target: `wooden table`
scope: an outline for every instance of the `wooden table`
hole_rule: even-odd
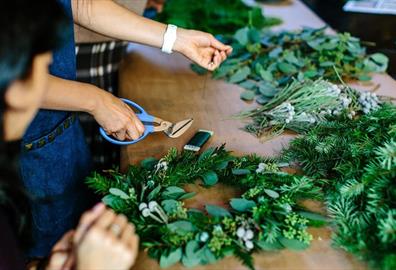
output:
[[[120,77],[121,85],[121,96],[131,99],[143,106],[149,112],[154,115],[170,121],[176,121],[190,117],[194,117],[194,123],[188,132],[178,139],[171,139],[162,134],[153,134],[140,143],[122,149],[121,168],[125,169],[129,164],[136,163],[145,158],[152,156],[159,158],[165,154],[169,148],[174,147],[180,149],[198,129],[206,129],[213,130],[215,134],[208,145],[219,145],[226,142],[227,149],[232,150],[237,154],[256,153],[262,155],[276,155],[288,142],[294,136],[290,135],[283,135],[266,142],[262,143],[255,137],[241,130],[245,123],[230,117],[242,110],[254,107],[257,104],[244,102],[238,97],[242,90],[238,87],[221,81],[212,80],[209,76],[198,76],[190,70],[188,61],[180,55],[175,54],[170,56],[162,54],[159,50],[138,45],[133,45],[123,65]],[[314,228],[309,231],[315,236],[311,246],[308,250],[301,252],[294,252],[287,250],[276,252],[263,252],[254,256],[256,269],[366,269],[365,265],[341,250],[332,248],[330,238],[331,232],[329,228]],[[265,6],[265,14],[282,17],[284,24],[278,29],[294,29],[304,26],[319,27],[325,25],[321,20],[299,1],[294,1],[292,5],[279,7],[273,6]],[[188,187],[200,193],[190,205],[196,207],[201,207],[206,203],[216,204],[220,205],[232,198],[236,191],[226,187],[216,187],[207,189],[197,186]],[[378,93],[395,97],[396,87],[396,82],[387,75],[375,75],[374,84],[381,84]],[[202,266],[194,268],[199,270],[220,269],[228,270],[245,269],[235,258],[227,258],[214,265]],[[133,270],[160,269],[157,262],[148,258],[146,254],[142,252]],[[181,264],[168,268],[172,270],[185,269]],[[358,88],[373,88],[373,85],[357,85]]]

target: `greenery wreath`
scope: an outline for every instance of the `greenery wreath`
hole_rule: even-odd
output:
[[[235,157],[222,146],[217,148],[211,148],[199,155],[186,151],[179,154],[176,149],[171,149],[168,154],[159,160],[152,158],[144,160],[140,166],[131,166],[124,175],[117,170],[109,170],[102,174],[96,173],[88,179],[88,185],[104,197],[103,202],[119,213],[123,213],[134,223],[141,240],[142,247],[147,249],[150,256],[158,260],[161,267],[168,267],[181,261],[187,268],[202,264],[210,264],[226,256],[234,255],[250,268],[255,269],[251,254],[256,251],[265,250],[275,250],[285,248],[300,250],[309,246],[312,237],[307,231],[308,225],[322,223],[325,219],[321,215],[307,211],[299,202],[302,198],[318,199],[322,194],[312,179],[282,172],[281,168],[288,165],[274,159],[264,159],[254,155]],[[237,187],[243,192],[241,197],[231,199],[229,203],[230,209],[208,204],[204,210],[186,208],[183,201],[192,197],[196,194],[188,192],[182,187],[186,184],[194,183],[201,178],[201,184],[209,188],[219,182]]]

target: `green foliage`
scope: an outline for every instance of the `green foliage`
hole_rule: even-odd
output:
[[[302,243],[309,245],[311,237],[307,231],[309,218],[299,214],[302,208],[297,202],[303,198],[312,198],[312,192],[318,193],[314,181],[306,177],[292,176],[280,171],[281,163],[274,159],[264,159],[254,155],[239,157],[233,156],[222,147],[209,149],[199,155],[189,152],[178,153],[175,149],[171,149],[167,155],[154,163],[152,159],[148,159],[140,166],[130,166],[126,174],[121,174],[117,170],[107,171],[102,175],[96,173],[87,180],[90,187],[104,196],[104,202],[119,213],[125,214],[135,225],[143,247],[147,248],[150,256],[157,259],[163,268],[178,262],[190,267],[200,264],[212,263],[226,256],[234,255],[241,259],[249,268],[253,268],[252,251],[271,248],[278,249]],[[228,209],[209,204],[205,206],[206,212],[196,209],[185,209],[183,200],[192,196],[184,190],[183,185],[202,179],[204,185],[212,184],[216,174],[216,181],[229,185],[235,186],[244,193],[243,197],[230,199]],[[288,241],[283,240],[287,237]]]
[[[326,178],[330,180],[317,182],[326,192],[326,202],[332,221],[336,228],[334,239],[335,244],[363,259],[367,260],[374,268],[387,269],[395,269],[396,263],[396,152],[395,134],[396,120],[396,107],[387,103],[381,108],[354,121],[346,119],[323,123],[302,136],[292,141],[289,148],[285,150],[284,155],[289,161],[298,163],[306,175],[319,179]]]
[[[259,28],[245,27],[240,29],[232,36],[227,36],[223,38],[225,42],[231,44],[234,50],[231,56],[212,74],[215,79],[224,79],[231,83],[237,84],[254,94],[243,93],[241,99],[252,100],[252,95],[257,95],[257,102],[264,104],[276,95],[278,91],[295,80],[301,81],[314,80],[321,78],[333,82],[339,82],[338,73],[345,80],[370,80],[369,72],[384,72],[388,65],[388,59],[385,55],[378,53],[369,56],[361,41],[347,33],[333,35],[327,34],[325,28],[316,29],[306,28],[299,31],[283,31],[278,33],[262,32]]]
[[[240,0],[204,0],[194,1],[193,5],[191,1],[181,0],[167,0],[163,12],[158,15],[157,20],[166,23],[171,23],[183,28],[200,30],[214,34],[232,34],[238,29],[247,25],[249,25],[260,29],[264,27],[268,27],[280,24],[281,20],[277,18],[263,16],[261,8],[255,7],[248,7]]]

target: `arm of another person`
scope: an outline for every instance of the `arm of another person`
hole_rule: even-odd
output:
[[[73,16],[76,23],[98,33],[118,39],[139,43],[159,48],[163,45],[163,38],[167,25],[143,17],[138,15],[110,0],[103,1],[91,0],[73,0]],[[173,50],[181,53],[198,64],[210,70],[214,70],[226,59],[227,55],[231,53],[232,48],[221,43],[210,34],[203,32],[178,28],[177,35]]]

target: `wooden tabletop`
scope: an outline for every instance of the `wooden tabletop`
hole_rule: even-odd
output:
[[[174,147],[181,149],[198,129],[206,129],[214,131],[214,135],[208,145],[216,146],[226,142],[227,149],[234,151],[238,155],[252,153],[263,155],[276,155],[288,142],[294,136],[290,135],[283,135],[266,142],[260,142],[257,138],[241,129],[246,124],[238,120],[232,119],[233,115],[243,110],[257,106],[254,102],[249,104],[239,99],[242,88],[220,81],[212,80],[209,75],[200,77],[190,70],[188,60],[179,54],[166,55],[155,49],[138,45],[132,45],[122,67],[120,79],[121,96],[131,99],[141,105],[152,115],[171,121],[178,121],[190,117],[194,118],[194,124],[183,136],[177,139],[171,139],[160,133],[150,135],[143,141],[137,144],[123,148],[121,156],[121,168],[125,169],[129,164],[136,163],[147,157],[152,156],[159,158],[165,154],[169,148]],[[360,262],[352,256],[338,249],[332,248],[330,238],[331,232],[329,228],[309,229],[314,236],[313,244],[308,250],[301,252],[294,252],[287,250],[276,252],[263,252],[254,256],[257,269],[366,269],[364,264]],[[265,14],[282,17],[284,24],[278,29],[296,29],[302,26],[320,27],[325,24],[303,4],[295,0],[292,5],[279,7],[273,6],[265,6]],[[208,190],[198,186],[189,186],[189,189],[199,193],[189,205],[196,207],[202,207],[205,203],[222,204],[232,198],[236,191],[229,188],[218,185]],[[357,88],[370,89],[380,83],[378,93],[396,97],[396,82],[387,75],[376,75],[371,85],[357,85]],[[227,258],[214,265],[202,266],[193,269],[206,270],[225,269],[229,270],[246,269],[234,258]],[[142,251],[133,270],[160,269],[157,262],[148,258]],[[168,268],[172,270],[185,269],[182,265],[178,265]]]

